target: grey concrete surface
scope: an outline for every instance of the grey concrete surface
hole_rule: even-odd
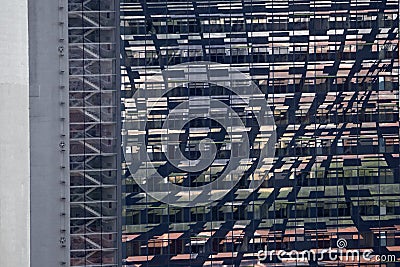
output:
[[[44,267],[69,266],[69,193],[68,189],[69,170],[68,113],[68,52],[66,23],[67,13],[67,1],[41,0],[30,0],[29,5],[29,44],[30,66],[30,123],[31,189],[31,267]],[[60,53],[59,47],[64,47],[63,52]]]
[[[0,267],[29,266],[30,254],[30,225],[29,202],[30,195],[29,140],[29,115],[28,102],[29,98],[28,51],[28,15],[27,0],[15,0],[11,1],[2,1],[0,11],[0,23],[1,27],[0,42],[0,102],[0,220]]]

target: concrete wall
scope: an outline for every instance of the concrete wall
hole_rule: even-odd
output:
[[[67,1],[41,0],[19,0],[3,1],[0,11],[0,23],[1,27],[0,42],[0,165],[0,267],[22,266],[26,267],[69,266],[69,160],[68,151],[69,147],[68,122],[68,83],[67,6]]]
[[[2,1],[0,11],[0,23],[1,27],[0,40],[0,120],[0,266],[4,267],[21,266],[29,266],[30,254],[30,227],[29,200],[30,196],[29,169],[29,118],[28,99],[29,95],[28,56],[28,15],[27,0],[15,0],[11,1]]]
[[[69,180],[69,170],[68,99],[68,72],[67,17],[67,1],[43,0],[30,0],[29,5],[29,43],[30,65],[30,116],[31,184],[31,267],[52,267],[69,265],[69,192],[68,188]]]

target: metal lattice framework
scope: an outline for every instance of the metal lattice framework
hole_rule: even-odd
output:
[[[70,0],[68,13],[69,29],[70,131],[70,162],[71,172],[70,176],[71,186],[71,266],[116,266],[118,262],[118,222],[117,163],[118,159],[117,110],[116,55],[116,5],[114,0]]]

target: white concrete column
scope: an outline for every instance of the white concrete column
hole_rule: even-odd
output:
[[[29,133],[29,81],[28,34],[28,15],[27,0],[15,0],[11,1],[2,1],[0,11],[0,23],[1,27],[0,38],[0,155],[0,266],[8,267],[21,266],[29,266],[30,262],[30,212],[29,208],[30,192]]]

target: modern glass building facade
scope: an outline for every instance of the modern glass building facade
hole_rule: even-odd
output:
[[[70,131],[70,211],[71,257],[70,266],[117,266],[119,262],[118,248],[120,243],[119,230],[119,205],[120,193],[118,188],[120,173],[116,170],[120,167],[118,112],[119,101],[118,76],[119,71],[118,48],[118,1],[110,0],[69,0],[68,6],[69,79]]]
[[[376,266],[398,266],[400,255],[399,93],[399,0],[373,1],[366,0],[340,1],[274,1],[256,0],[234,1],[138,1],[122,0],[121,4],[122,114],[126,119],[135,109],[132,100],[135,91],[154,75],[175,64],[199,61],[210,61],[228,65],[250,76],[268,98],[275,119],[277,138],[274,162],[267,180],[254,192],[247,187],[246,176],[221,200],[205,206],[178,208],[153,199],[136,184],[126,164],[122,163],[123,195],[123,264],[129,266]],[[373,250],[373,254],[393,256],[386,261],[376,262],[359,258],[347,260],[343,259],[297,260],[270,258],[260,261],[256,254],[260,250],[310,250],[320,255],[322,249],[337,248],[337,240],[346,239],[348,249]],[[82,78],[88,73],[78,72],[75,82],[85,89],[81,92],[71,92],[71,103],[81,103],[73,111],[89,121],[94,120],[93,106],[82,99],[96,91],[95,82],[100,81],[111,86],[110,80]],[[110,170],[71,168],[80,186],[100,175],[104,181],[114,181],[115,156],[106,154],[100,157],[103,162],[112,162]],[[211,96],[207,87],[195,86],[192,91],[177,90],[166,96],[166,102],[157,110],[169,113],[177,103],[182,102],[193,96]],[[160,135],[155,134],[148,137],[148,152],[161,167],[167,164],[159,145]],[[79,141],[82,136],[76,136],[76,146],[87,152],[77,152],[77,156],[89,159],[98,156],[89,140],[84,147]],[[115,100],[111,87],[103,99],[114,99],[111,103],[93,104],[99,111],[115,110]],[[203,129],[203,137],[220,126],[209,121],[190,126]],[[180,185],[191,175],[178,172],[165,175]],[[162,113],[152,118],[150,128],[163,123]],[[86,214],[92,214],[93,207],[82,209],[78,199],[75,207]],[[90,22],[82,18],[80,10],[76,17],[85,25]],[[93,123],[79,124],[81,133]],[[191,187],[207,181],[191,179]],[[77,41],[76,50],[82,55],[82,43]],[[106,122],[94,123],[107,129]],[[110,140],[115,140],[115,133],[111,130]],[[81,65],[77,70],[85,70],[87,65]],[[219,174],[215,170],[208,179]],[[93,52],[89,45],[88,59]],[[226,92],[220,90],[218,94],[224,96]]]

